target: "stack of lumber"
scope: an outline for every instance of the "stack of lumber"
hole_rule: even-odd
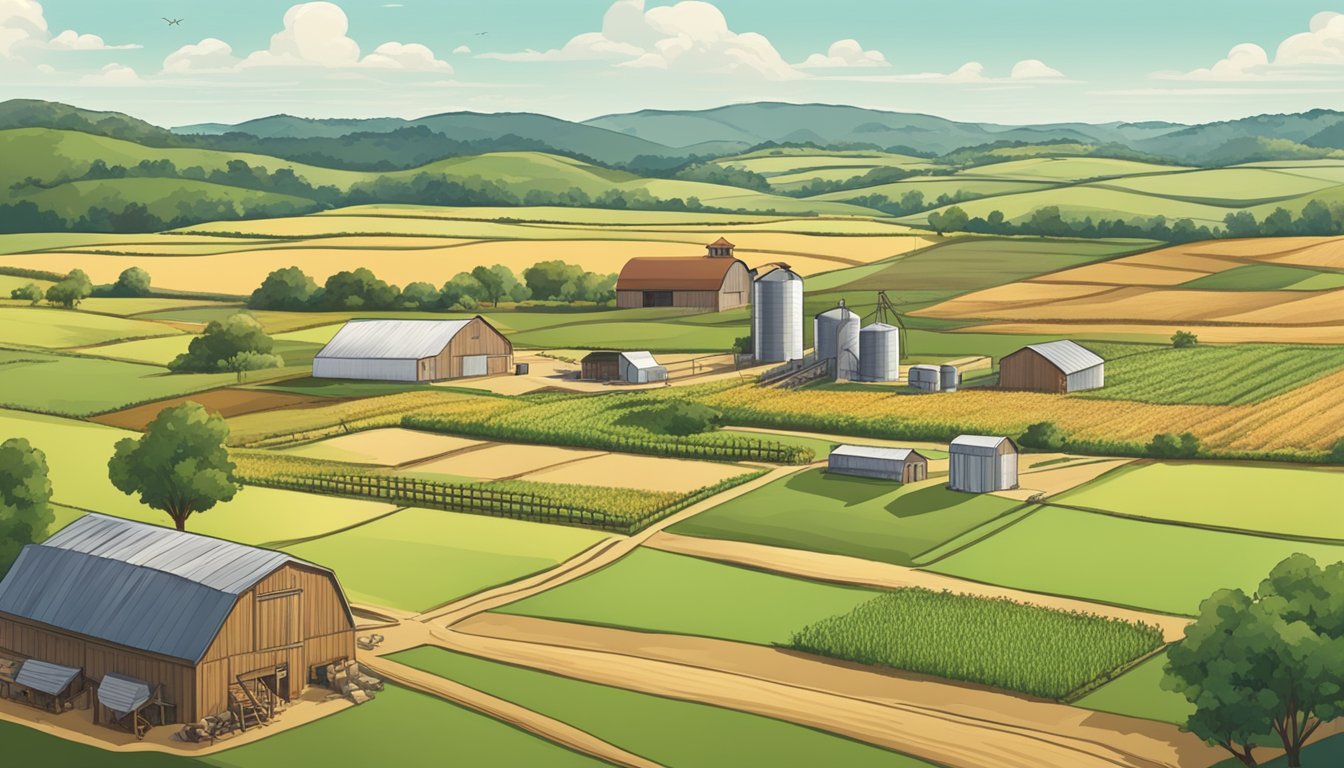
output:
[[[361,704],[371,700],[376,692],[383,690],[383,684],[381,680],[368,674],[355,660],[328,666],[326,672],[332,687],[354,703]]]

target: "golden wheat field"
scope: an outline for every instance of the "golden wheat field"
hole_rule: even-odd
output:
[[[1173,321],[1209,321],[1275,306],[1285,302],[1284,293],[1269,291],[1249,291],[1227,292],[1160,289],[1140,287],[1121,287],[1077,298],[1044,303],[1013,299],[1020,284],[1012,284],[962,296],[913,313],[922,316],[945,318],[962,317],[1030,321],[1089,321],[1098,320],[1168,322]]]
[[[1344,324],[1292,326],[1207,325],[1196,323],[1150,323],[1094,321],[1086,324],[1087,332],[1095,336],[1102,334],[1123,338],[1144,339],[1159,342],[1167,340],[1179,329],[1195,333],[1201,342],[1214,343],[1344,344]],[[955,333],[990,333],[1043,335],[1066,337],[1078,335],[1080,327],[1077,322],[997,322],[972,325],[956,329]]]

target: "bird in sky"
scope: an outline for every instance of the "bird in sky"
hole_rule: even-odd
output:
[[[166,17],[162,17],[165,22],[170,26],[179,26],[183,19],[180,18],[176,19],[171,19]]]
[[[484,31],[480,32],[475,33],[475,36],[483,36],[488,34],[488,32]]]

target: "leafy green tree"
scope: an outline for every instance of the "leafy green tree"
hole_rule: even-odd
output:
[[[149,273],[139,267],[130,267],[123,271],[111,288],[110,295],[120,297],[142,297],[151,295],[151,279]]]
[[[431,310],[437,307],[441,298],[440,290],[429,283],[421,281],[409,283],[402,291],[401,303],[404,308],[412,310]]]
[[[0,444],[0,577],[4,574],[17,557],[23,546],[42,540],[55,518],[50,506],[52,490],[44,452],[33,447],[25,438],[10,438]]]
[[[316,283],[299,268],[294,266],[271,271],[263,282],[250,296],[247,303],[249,307],[260,309],[270,309],[290,311],[301,311],[307,309],[318,290]]]
[[[735,337],[732,347],[732,351],[736,354],[742,355],[751,353],[753,348],[751,335]]]
[[[364,309],[377,310],[394,308],[400,298],[400,292],[396,287],[377,278],[371,270],[361,267],[351,271],[341,271],[333,274],[326,280],[323,290],[321,302],[324,307],[331,309]]]
[[[1197,334],[1182,330],[1178,330],[1171,338],[1172,346],[1178,349],[1191,348],[1197,346],[1198,342]]]
[[[1287,236],[1293,234],[1293,219],[1291,213],[1282,207],[1278,207],[1264,219],[1260,227],[1260,234],[1266,236]]]
[[[12,290],[11,295],[12,299],[29,301],[32,304],[36,304],[44,298],[44,293],[40,287],[32,282],[28,284]]]
[[[935,211],[929,214],[927,220],[929,225],[939,236],[947,232],[958,231],[964,228],[969,221],[969,216],[958,206],[953,206],[943,211]]]
[[[127,495],[139,494],[140,501],[150,507],[168,513],[178,530],[185,530],[188,518],[194,514],[207,512],[218,503],[230,501],[242,488],[238,481],[225,444],[229,431],[226,422],[193,401],[162,410],[148,425],[144,434],[138,438],[126,438],[116,442],[114,454],[109,462],[109,477],[113,485]]]
[[[1065,444],[1065,437],[1054,422],[1046,422],[1032,423],[1021,436],[1019,441],[1023,446],[1042,450],[1055,451],[1062,450]]]
[[[259,367],[277,367],[282,364],[279,357],[271,354],[274,344],[256,319],[245,313],[236,313],[223,320],[209,323],[202,334],[190,341],[187,352],[177,356],[168,366],[174,373],[193,372],[218,372],[229,371],[240,372],[238,365],[252,366],[240,370],[255,370]],[[230,363],[237,355],[248,355],[236,363]]]
[[[472,274],[465,272],[461,272],[445,283],[441,291],[441,303],[445,308],[456,309],[474,310],[482,299],[484,295],[484,289]]]
[[[282,367],[285,363],[281,356],[273,354],[268,354],[252,351],[241,351],[228,358],[220,368],[236,373],[238,383],[243,383],[246,378],[246,373],[250,371]]]
[[[537,263],[523,271],[524,280],[533,298],[541,300],[565,300],[564,289],[566,283],[574,284],[584,271],[580,266],[566,263],[559,260],[551,260]],[[571,288],[571,295],[575,289]]]
[[[49,287],[46,292],[45,297],[49,303],[69,309],[76,308],[81,301],[91,295],[93,286],[86,273],[78,269],[73,269],[65,278]]]
[[[519,284],[518,279],[510,269],[503,265],[496,265],[492,267],[477,266],[471,271],[471,275],[481,286],[482,294],[479,298],[490,302],[497,308],[500,299],[510,297],[511,293]]]

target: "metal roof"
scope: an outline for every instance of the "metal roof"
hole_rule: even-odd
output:
[[[719,291],[734,265],[741,265],[743,270],[747,269],[745,264],[736,258],[698,256],[700,257],[635,257],[626,262],[619,275],[616,286],[616,290],[692,290]]]
[[[77,520],[40,545],[26,545],[0,585],[0,612],[125,646],[195,662],[203,656],[235,604],[237,596],[289,561],[310,565],[289,555],[94,513]]]
[[[898,461],[907,461],[911,455],[923,456],[913,449],[857,445],[842,445],[831,451],[831,455],[847,456]]]
[[[1103,364],[1104,360],[1098,355],[1070,340],[1060,340],[1051,342],[1030,345],[1026,348],[1034,350],[1066,375],[1076,373]]]
[[[54,696],[63,692],[82,671],[78,668],[68,667],[30,659],[23,662],[14,679],[17,684]]]
[[[399,320],[374,319],[348,321],[315,357],[321,358],[392,359],[420,359],[438,355],[471,320]]]
[[[997,451],[1000,445],[1006,441],[1016,446],[1010,438],[998,436],[962,435],[951,441],[949,448],[955,452],[959,450],[966,453],[989,452]]]
[[[649,351],[627,351],[620,354],[629,364],[638,369],[646,369],[659,367],[659,364]]]
[[[98,701],[121,717],[139,708],[149,701],[152,694],[149,684],[143,680],[110,673],[104,676],[96,691]]]
[[[776,268],[757,278],[757,282],[790,281],[801,281],[802,277],[792,271],[788,265],[778,264]]]
[[[861,333],[884,333],[896,332],[900,330],[898,327],[883,323],[873,323],[862,328]]]

